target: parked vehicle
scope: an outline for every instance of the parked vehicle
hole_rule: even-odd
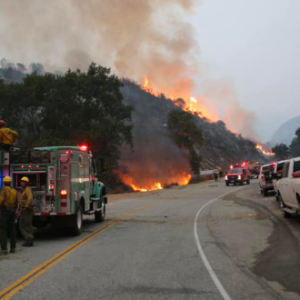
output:
[[[261,165],[259,162],[249,162],[247,165],[247,167],[251,174],[251,179],[258,179],[259,177]]]
[[[248,169],[244,168],[235,168],[231,170],[230,170],[226,176],[225,175],[225,180],[226,186],[229,186],[229,184],[233,184],[234,185],[239,184],[243,185],[245,183],[250,184],[251,175]]]
[[[285,218],[289,218],[294,214],[298,214],[300,210],[300,157],[298,158],[291,159],[285,162],[283,170],[282,177],[277,183],[278,197],[282,213]]]
[[[259,177],[259,184],[261,192],[265,197],[267,197],[269,192],[274,190],[273,179],[272,175],[274,170],[274,164],[266,164],[262,166],[261,167]]]
[[[277,186],[278,182],[282,177],[283,170],[285,163],[289,160],[278,161],[274,166],[274,170],[273,171],[275,175],[275,177],[273,174],[273,178],[272,180],[275,193],[277,201],[278,199],[278,190]]]
[[[13,178],[13,184],[17,189],[20,188],[20,179],[24,176],[29,178],[34,197],[33,205],[34,211],[33,223],[35,227],[41,228],[51,222],[57,227],[69,227],[75,236],[81,234],[83,214],[90,215],[95,215],[95,222],[101,222],[105,219],[107,199],[105,185],[98,180],[96,165],[92,153],[88,151],[87,146],[77,147],[56,146],[58,147],[52,147],[36,148],[31,151],[4,153],[0,153],[0,171],[1,177],[9,175]]]

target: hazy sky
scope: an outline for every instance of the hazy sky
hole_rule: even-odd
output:
[[[274,131],[285,121],[300,114],[300,20],[299,16],[300,10],[300,0],[203,0],[203,5],[199,9],[193,21],[198,31],[198,38],[202,53],[201,59],[209,66],[209,77],[225,79],[231,81],[235,90],[237,99],[242,103],[243,107],[256,113],[257,118],[256,125],[257,132],[265,141],[269,140]]]
[[[73,67],[85,68],[92,61],[111,67],[120,75],[142,82],[145,75],[149,76],[153,88],[169,95],[177,88],[202,98],[203,104],[212,111],[218,110],[231,129],[252,137],[251,124],[255,127],[258,136],[264,141],[268,141],[276,129],[284,122],[300,114],[300,33],[300,0],[126,0],[99,0],[95,1],[55,0],[0,0],[0,58],[4,57],[15,62],[29,63],[34,62],[41,62],[50,70]],[[202,3],[192,16],[189,12],[196,2]],[[196,80],[196,93],[189,88],[194,86]],[[202,52],[198,56],[198,44]],[[252,116],[251,112],[256,115],[256,121]],[[193,28],[185,21],[193,23]],[[243,108],[251,113],[244,112]]]

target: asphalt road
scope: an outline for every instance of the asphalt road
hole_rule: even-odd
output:
[[[93,222],[93,217],[87,217],[84,223],[84,233],[79,237],[70,237],[66,232],[47,228],[36,232],[35,248],[23,248],[19,246],[17,253],[0,259],[0,299],[48,299],[123,299],[206,299],[210,300],[251,299],[299,299],[300,289],[299,281],[300,275],[300,218],[296,217],[290,220],[283,220],[274,197],[263,198],[260,194],[257,182],[253,181],[250,186],[238,187],[225,187],[224,183],[206,183],[141,194],[129,194],[110,197],[107,212],[107,220],[100,225]]]

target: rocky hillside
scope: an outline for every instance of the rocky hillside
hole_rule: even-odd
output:
[[[155,160],[157,156],[169,161],[176,162],[179,158],[183,159],[179,149],[174,144],[168,136],[167,119],[170,111],[178,108],[171,100],[167,99],[162,95],[161,97],[156,97],[144,91],[137,85],[125,79],[124,84],[123,93],[126,103],[134,106],[133,120],[134,126],[133,132],[134,144],[134,153],[127,149],[123,153],[123,158],[127,165],[131,162],[138,161],[142,164],[148,161],[148,155],[153,153],[152,159],[152,164],[157,164],[157,169],[161,169],[163,165],[161,159]],[[243,160],[265,161],[264,157],[256,151],[254,143],[237,136],[226,129],[226,125],[221,121],[215,123],[211,123],[207,120],[196,116],[194,118],[198,126],[202,129],[205,141],[202,151],[203,160],[202,165],[202,169],[209,169],[217,167],[227,169],[229,164]]]
[[[135,184],[140,187],[148,187],[159,183],[166,185],[185,182],[187,175],[191,173],[188,153],[176,146],[170,138],[167,123],[169,112],[175,109],[180,109],[173,102],[162,95],[158,97],[146,92],[138,85],[128,80],[123,80],[124,86],[122,89],[125,103],[134,107],[133,118],[133,148],[123,148],[121,157],[119,173],[125,182],[129,185]],[[214,123],[210,122],[204,118],[194,115],[194,119],[198,127],[202,130],[205,141],[201,151],[202,157],[202,169],[210,169],[218,167],[226,170],[230,164],[242,161],[242,160],[265,161],[264,157],[256,151],[255,146],[252,142],[234,134],[226,129],[226,125],[221,121]],[[40,73],[44,72],[42,65],[36,64],[32,64],[28,70],[21,64],[14,65],[4,60],[0,61],[0,77],[7,82],[21,82],[27,73],[33,72]],[[176,100],[179,102],[184,100]]]

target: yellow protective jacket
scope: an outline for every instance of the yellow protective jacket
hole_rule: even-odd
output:
[[[27,209],[31,208],[33,200],[33,195],[32,191],[30,187],[26,187],[23,191],[21,195],[21,207],[23,208],[27,208]]]
[[[17,191],[14,189],[8,186],[6,186],[1,189],[0,198],[0,208],[16,208],[18,203]]]
[[[18,136],[18,134],[17,132],[10,129],[6,127],[2,127],[4,128],[0,128],[0,143],[8,145],[13,145],[16,140]]]

